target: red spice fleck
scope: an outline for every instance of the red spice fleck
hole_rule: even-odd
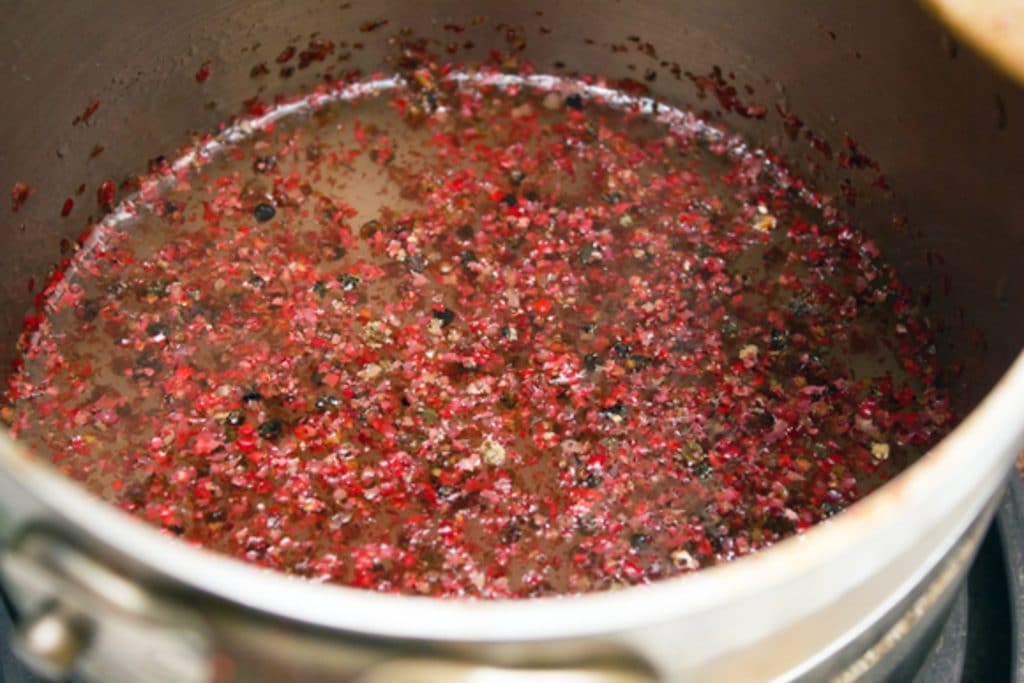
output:
[[[203,83],[209,78],[210,74],[210,61],[204,61],[196,72],[195,75],[195,79],[197,83]]]
[[[538,298],[531,303],[531,307],[534,312],[541,316],[547,315],[552,310],[552,302],[546,298]]]
[[[28,184],[21,182],[16,182],[13,186],[11,193],[12,209],[13,212],[18,212],[33,192],[33,188]]]
[[[294,56],[296,52],[296,48],[293,46],[288,46],[281,51],[275,60],[278,64],[283,64],[291,60]]]
[[[114,199],[116,191],[116,184],[111,180],[105,180],[97,189],[97,202],[100,208],[104,210],[112,210],[114,203]]]
[[[63,203],[61,210],[61,217],[67,217],[71,213],[74,207],[74,201],[72,197],[67,197]]]
[[[93,116],[100,106],[100,100],[93,100],[83,111],[83,112],[75,116],[72,121],[73,126],[86,123]]]
[[[306,49],[302,50],[299,54],[299,68],[303,69],[315,62],[321,62],[325,61],[327,57],[335,51],[335,44],[331,41],[325,40],[317,37],[310,40]]]
[[[390,22],[385,19],[379,19],[375,20],[367,20],[362,22],[359,26],[359,30],[362,32],[371,32],[388,24]]]
[[[724,111],[731,111],[743,117],[760,119],[765,117],[768,108],[761,104],[744,104],[739,100],[737,88],[726,81],[720,67],[714,66],[707,75],[699,75],[688,71],[683,73],[697,86],[699,96],[703,97],[708,92],[714,93]],[[730,79],[735,79],[734,74],[729,73]]]

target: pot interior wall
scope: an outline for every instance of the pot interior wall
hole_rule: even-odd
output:
[[[387,70],[388,38],[404,26],[436,41],[441,55],[452,41],[460,47],[455,59],[480,57],[488,48],[516,46],[541,70],[599,73],[643,82],[653,71],[652,92],[666,101],[708,111],[782,151],[824,189],[836,191],[846,180],[859,189],[854,215],[944,321],[950,356],[979,359],[959,381],[958,395],[968,404],[979,398],[1017,353],[1024,335],[1024,317],[1012,314],[1024,301],[1024,273],[1016,266],[1024,241],[1024,195],[1016,190],[1024,173],[1024,94],[952,41],[914,4],[885,2],[759,3],[756,13],[742,1],[575,2],[571,0],[507,3],[304,0],[300,2],[183,0],[174,4],[101,0],[87,4],[40,0],[11,7],[0,33],[0,87],[6,95],[0,144],[0,186],[6,193],[18,181],[35,189],[18,213],[0,207],[5,248],[0,253],[0,362],[9,360],[24,315],[47,273],[85,226],[99,215],[95,189],[106,179],[121,181],[145,170],[145,161],[161,154],[171,157],[186,131],[206,132],[238,111],[246,97],[295,93],[333,72]],[[827,143],[838,158],[847,132],[882,169],[894,195],[863,188],[878,175],[872,170],[842,169],[807,143],[806,130]],[[701,96],[690,77],[672,73],[672,67],[702,76],[717,66],[744,105],[765,105],[764,120],[726,113],[713,92]],[[288,45],[303,49],[314,33],[340,46],[330,59],[288,72],[275,60]],[[806,126],[793,141],[779,111],[796,113]],[[94,101],[100,105],[85,122],[73,122]],[[60,217],[67,196],[76,202],[70,217]],[[252,76],[257,64],[266,64],[269,74]],[[210,76],[200,83],[196,72],[205,68]]]

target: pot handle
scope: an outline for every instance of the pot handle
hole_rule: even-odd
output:
[[[657,679],[653,674],[634,667],[619,666],[526,668],[498,667],[473,662],[423,658],[401,658],[380,663],[355,678],[353,683],[654,683]]]
[[[72,673],[96,681],[133,681],[151,683],[209,683],[213,678],[208,635],[199,618],[183,606],[159,600],[50,533],[33,528],[9,544],[0,555],[0,576],[18,611],[11,645],[22,661],[36,674],[52,680],[63,680]]]

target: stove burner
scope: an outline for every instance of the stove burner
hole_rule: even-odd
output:
[[[923,662],[915,671],[900,670],[890,676],[886,683],[1024,683],[1024,543],[1024,484],[1015,477],[1011,482],[995,521],[989,531],[971,568],[966,586],[962,587],[955,600],[951,613]],[[42,683],[41,679],[33,675],[15,658],[8,645],[11,622],[9,604],[4,595],[4,608],[0,609],[0,683]]]
[[[966,586],[959,592],[948,620],[912,683],[1024,683],[1024,526],[1024,483],[1014,477],[1009,486],[1004,501],[971,569]]]

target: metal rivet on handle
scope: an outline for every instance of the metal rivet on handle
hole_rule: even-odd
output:
[[[87,648],[89,629],[83,620],[69,613],[58,605],[51,605],[36,614],[23,617],[17,625],[12,642],[12,647],[25,664],[35,673],[50,679],[63,679],[72,673],[79,655]]]

